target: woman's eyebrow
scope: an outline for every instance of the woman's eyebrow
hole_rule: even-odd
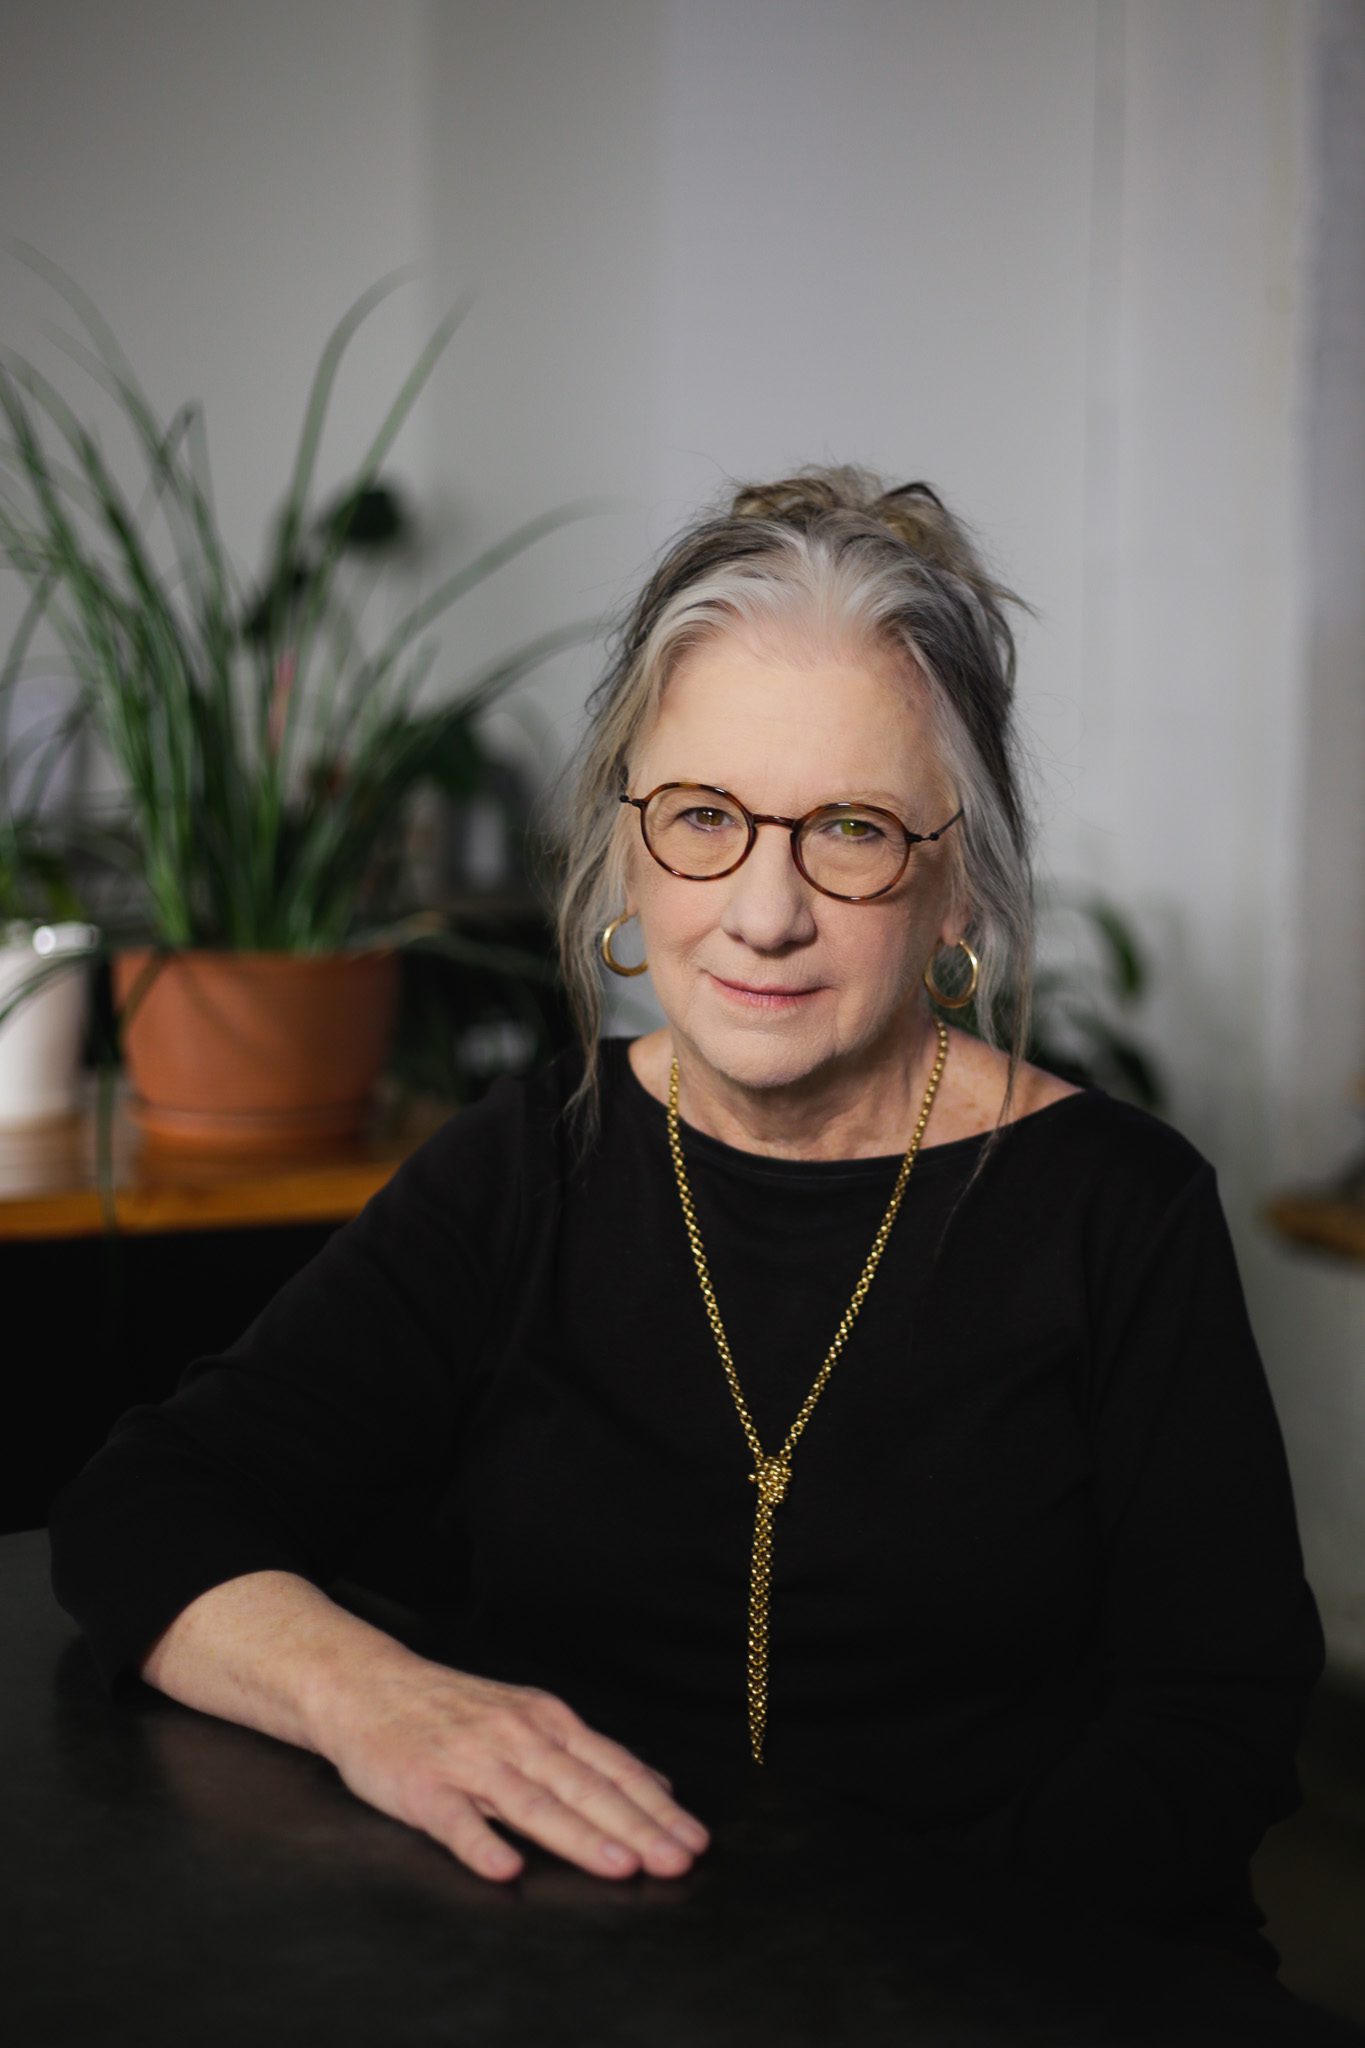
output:
[[[837,802],[863,802],[875,804],[901,814],[912,808],[902,796],[872,787],[857,785],[857,795],[830,799]]]
[[[918,808],[922,811],[925,807],[922,802],[918,807],[899,794],[860,784],[850,784],[841,794],[824,796],[804,808],[806,812],[832,804],[864,803],[888,809],[904,820]],[[750,800],[730,783],[698,780],[697,787],[725,790],[747,804]],[[801,812],[789,815],[805,815]]]

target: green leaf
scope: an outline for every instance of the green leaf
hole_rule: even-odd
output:
[[[1113,906],[1102,899],[1092,897],[1082,906],[1105,946],[1111,983],[1118,995],[1127,1000],[1143,994],[1147,980],[1146,967],[1135,937],[1127,923]]]
[[[148,403],[109,325],[65,272],[23,243],[7,245],[60,292],[93,344],[58,332],[57,345],[121,409],[145,475],[129,492],[77,410],[36,367],[17,356],[0,374],[0,399],[10,442],[0,488],[0,546],[29,589],[27,620],[46,617],[129,796],[128,839],[104,835],[112,857],[139,863],[155,935],[169,947],[199,943],[314,950],[343,943],[375,909],[367,893],[390,857],[408,793],[425,777],[468,791],[485,765],[472,721],[546,658],[597,635],[596,620],[543,634],[467,675],[431,710],[416,707],[442,652],[429,630],[469,590],[556,528],[615,501],[584,499],[527,522],[421,599],[367,652],[337,568],[342,551],[360,537],[362,516],[392,530],[392,498],[377,471],[464,314],[459,306],[440,323],[382,416],[359,465],[316,520],[308,512],[320,445],[340,363],[357,326],[404,275],[397,272],[363,294],[331,332],[314,376],[290,473],[259,637],[246,630],[254,601],[244,594],[214,508],[203,406],[186,400],[164,425]],[[33,849],[0,831],[0,865]],[[164,520],[175,558],[151,542],[152,522]],[[18,676],[25,652],[16,642],[4,674]],[[41,758],[50,775],[63,739]]]

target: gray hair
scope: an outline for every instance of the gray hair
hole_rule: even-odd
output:
[[[588,723],[569,769],[556,912],[560,960],[586,1066],[571,1107],[594,1129],[597,1121],[598,1044],[603,1020],[600,932],[624,907],[626,842],[620,823],[631,758],[674,671],[688,651],[738,628],[803,630],[825,647],[876,647],[901,654],[921,678],[940,764],[965,813],[947,839],[968,921],[962,935],[980,957],[980,977],[970,1014],[980,1035],[1010,1052],[1004,1118],[1030,1028],[1033,947],[1031,833],[1022,798],[1020,755],[1012,715],[1017,652],[1004,607],[1032,608],[990,576],[969,531],[925,482],[889,489],[866,469],[812,467],[777,483],[740,487],[725,512],[704,514],[677,537],[608,641],[608,668],[588,699]]]

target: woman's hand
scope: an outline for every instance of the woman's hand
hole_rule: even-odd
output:
[[[547,1691],[503,1683],[416,1659],[409,1667],[370,1675],[364,1688],[335,1703],[319,1745],[351,1791],[372,1806],[429,1834],[478,1875],[503,1881],[519,1874],[525,1859],[487,1823],[492,1817],[594,1874],[621,1878],[642,1868],[654,1876],[683,1875],[709,1840],[707,1830],[673,1800],[669,1781],[621,1745],[588,1727],[566,1703]]]

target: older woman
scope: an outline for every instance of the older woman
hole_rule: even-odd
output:
[[[182,1701],[323,1753],[359,1797],[429,1833],[488,1879],[513,1877],[524,1860],[494,1822],[602,1875],[682,1873],[707,1846],[706,1826],[673,1792],[706,1759],[772,1767],[1029,1880],[1099,1896],[1154,1925],[1241,1943],[1272,1966],[1246,1868],[1264,1828],[1299,1803],[1292,1757],[1324,1644],[1303,1568],[1287,1465],[1209,1164],[1166,1124],[1026,1062],[1031,881],[1011,722],[1014,652],[1003,591],[935,492],[840,468],[745,491],[674,544],[624,623],[582,750],[559,918],[563,960],[582,1015],[582,1047],[453,1117],[223,1355],[191,1364],[169,1402],[131,1411],[53,1509],[55,1584],[115,1690],[142,1678]],[[409,1534],[404,1596],[439,1616],[443,1649],[426,1654],[329,1597],[398,1516]],[[601,966],[651,975],[664,1027],[600,1045]],[[944,1021],[973,996],[978,1019],[1012,1018],[1007,1046]]]

